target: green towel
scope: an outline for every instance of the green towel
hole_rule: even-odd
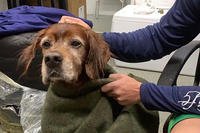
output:
[[[41,124],[43,133],[154,133],[158,132],[159,119],[158,118],[158,112],[154,111],[149,111],[140,104],[136,104],[132,106],[128,107],[123,107],[117,104],[113,99],[109,98],[100,92],[100,87],[105,84],[112,81],[106,79],[101,79],[90,81],[78,89],[72,88],[70,87],[66,88],[63,83],[51,84],[48,90],[43,111]],[[108,67],[105,71],[105,77],[111,73],[115,73],[112,68]]]
[[[51,85],[47,93],[46,101],[43,109],[42,123],[42,127],[43,133],[50,133],[52,132],[59,133],[101,133],[156,133],[158,129],[158,113],[153,111],[149,111],[144,108],[141,104],[136,104],[132,106],[128,107],[123,107],[121,106],[111,98],[108,97],[100,92],[100,87],[105,84],[112,81],[106,78],[105,78],[91,81],[82,86],[80,91],[78,92],[68,88],[68,89],[63,87],[65,86],[61,83],[56,85],[52,84]],[[1,105],[0,114],[0,121],[2,129],[7,132],[14,133],[23,133],[22,127],[20,123],[20,119],[19,112],[17,113],[9,111],[10,105],[14,105],[14,107],[19,107],[23,92],[23,88],[4,74],[0,72],[0,85],[2,86],[0,89],[0,101]],[[116,73],[113,69],[108,66],[105,70],[105,77],[107,77],[111,73]],[[133,77],[143,82],[147,82],[145,80],[136,77],[130,74],[129,76]],[[42,105],[38,105],[38,109],[39,111]],[[29,106],[35,106],[34,104]]]

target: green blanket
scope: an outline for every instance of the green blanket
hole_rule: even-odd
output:
[[[51,84],[48,90],[43,111],[41,124],[43,133],[157,133],[158,131],[159,120],[158,117],[158,112],[150,111],[146,110],[141,104],[136,104],[132,106],[128,107],[123,107],[118,104],[112,99],[107,97],[100,92],[100,87],[111,81],[105,78],[106,79],[100,79],[88,82],[79,89],[81,91],[76,91],[78,90],[70,87],[66,88],[63,83],[55,84]],[[106,75],[113,73],[112,69],[106,69]]]
[[[159,123],[158,118],[158,113],[156,112],[146,110],[141,104],[136,104],[132,106],[128,107],[123,107],[118,104],[112,99],[108,97],[100,92],[100,87],[105,84],[112,81],[106,79],[102,79],[91,81],[82,86],[79,92],[73,91],[69,88],[64,88],[63,84],[52,84],[49,89],[47,93],[46,101],[44,107],[42,119],[42,127],[43,133],[52,133],[50,132],[59,133],[97,133],[95,132],[104,133],[157,133]],[[27,108],[31,108],[33,105],[38,113],[34,114],[28,111],[29,116],[24,117],[27,113],[26,111],[24,115],[22,110],[22,114],[13,110],[16,107],[20,107],[20,103],[22,96],[23,92],[23,88],[8,77],[2,73],[0,73],[0,88],[1,94],[0,103],[0,121],[1,125],[0,128],[0,132],[21,133],[23,132],[22,127],[20,123],[20,118],[19,114],[23,115],[23,119],[27,119],[23,124],[24,126],[33,119],[33,116],[35,121],[36,114],[40,116],[40,110],[43,104],[41,105],[35,104],[35,101],[28,101],[31,99],[31,94],[29,100],[26,100]],[[106,71],[105,76],[106,78],[111,73],[115,73],[111,68],[104,70]],[[142,79],[134,77],[141,81],[146,82]],[[41,101],[43,96],[39,93],[37,94],[41,97]],[[24,130],[30,127],[23,127]],[[39,90],[32,90],[37,92]],[[2,128],[4,131],[1,130],[1,126]]]

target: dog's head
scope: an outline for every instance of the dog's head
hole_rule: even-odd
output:
[[[43,58],[41,71],[42,75],[42,80],[45,85],[51,82],[63,81],[67,83],[76,83],[88,79],[97,79],[103,75],[103,69],[110,57],[109,49],[107,44],[103,40],[100,36],[91,30],[75,24],[54,24],[48,28],[40,31],[36,36],[33,42],[33,44],[24,49],[19,59],[19,64],[24,67],[24,74],[28,69],[32,60],[35,56],[36,49],[42,49]]]

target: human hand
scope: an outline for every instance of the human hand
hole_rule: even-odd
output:
[[[114,98],[120,105],[126,106],[131,105],[140,101],[140,90],[141,82],[139,82],[136,80],[124,74],[112,74],[108,77],[110,78],[114,80],[114,81],[103,86],[102,86],[101,90],[109,96]]]
[[[68,16],[62,16],[59,22],[57,23],[65,23],[78,24],[88,29],[91,29],[89,25],[83,21],[81,19]]]

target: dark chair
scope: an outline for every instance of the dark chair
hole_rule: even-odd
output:
[[[198,41],[193,41],[188,44],[182,47],[177,50],[176,51],[170,59],[166,65],[158,81],[158,85],[163,85],[172,86],[177,85],[177,80],[184,65],[189,58],[193,53],[194,51],[199,50],[200,46],[200,42]],[[196,70],[194,78],[193,86],[199,86],[200,78],[200,50],[199,52],[199,56],[197,62]],[[172,115],[170,115],[164,125],[163,129],[163,133],[167,133],[168,123],[169,125],[169,120],[170,120]],[[195,70],[195,65],[194,68]]]
[[[23,33],[21,34],[13,35],[5,37],[0,37],[1,50],[0,51],[0,71],[4,73],[17,82],[22,85],[27,86],[33,88],[45,90],[47,89],[47,86],[44,86],[41,81],[40,69],[40,65],[41,60],[39,56],[37,57],[36,58],[32,65],[33,66],[25,77],[20,78],[21,72],[21,71],[16,70],[17,66],[17,61],[21,50],[29,44],[31,44],[32,39],[34,35],[34,33]],[[18,0],[7,0],[8,8],[14,8],[18,6],[26,5],[33,6],[45,6],[54,7],[67,10],[68,5],[67,7],[68,1],[66,0]]]
[[[26,47],[31,44],[33,38],[35,33],[33,32],[29,32],[31,33],[24,33],[16,35],[13,35],[5,37],[0,38],[0,43],[1,47],[0,52],[0,71],[4,73],[12,79],[18,83],[25,86],[32,87],[30,88],[43,89],[41,90],[47,89],[47,86],[44,86],[41,81],[42,81],[40,71],[41,58],[40,55],[37,55],[32,64],[31,67],[26,75],[20,78],[20,76],[22,73],[22,72],[17,66],[18,58],[21,51]]]

